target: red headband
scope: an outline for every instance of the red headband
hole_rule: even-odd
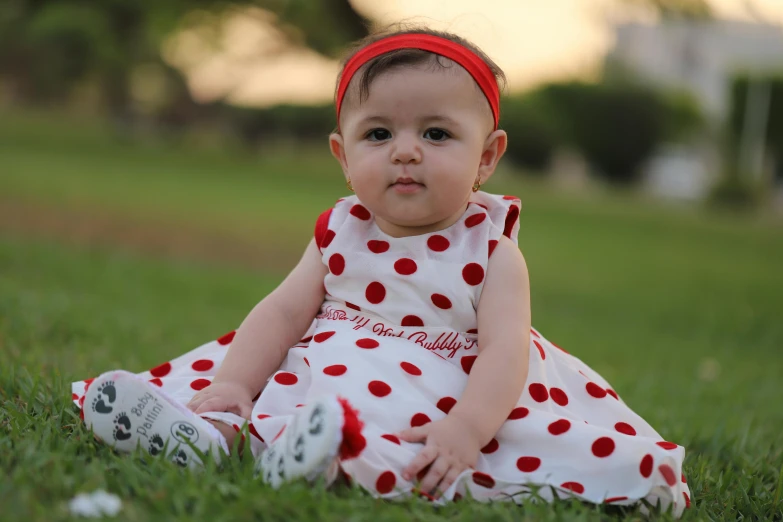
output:
[[[381,55],[394,50],[412,48],[431,52],[449,58],[464,68],[478,84],[489,103],[493,114],[495,129],[497,129],[499,118],[499,89],[494,75],[487,64],[471,50],[455,42],[441,37],[425,34],[410,33],[391,36],[375,42],[363,48],[350,58],[344,68],[341,76],[336,99],[336,106],[338,122],[343,99],[349,84],[355,73],[367,62]]]

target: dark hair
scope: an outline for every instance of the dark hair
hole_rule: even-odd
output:
[[[414,66],[429,63],[436,67],[445,68],[450,67],[453,62],[437,54],[417,49],[398,49],[381,55],[365,63],[357,72],[355,76],[359,81],[359,102],[365,101],[368,97],[371,84],[380,75],[384,72],[397,67]],[[396,25],[374,33],[357,42],[350,50],[342,62],[341,72],[338,76],[335,91],[335,97],[346,63],[361,49],[377,41],[391,36],[403,34],[424,34],[441,37],[459,44],[469,49],[485,62],[494,76],[500,90],[506,86],[506,78],[502,69],[475,45],[455,34],[426,28],[410,28],[402,29],[400,23]]]

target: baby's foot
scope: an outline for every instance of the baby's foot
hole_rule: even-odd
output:
[[[344,422],[343,408],[335,397],[330,397],[312,403],[298,410],[291,424],[264,452],[259,458],[256,465],[256,473],[260,476],[262,481],[276,488],[285,483],[302,477],[309,481],[314,481],[325,473],[337,457],[342,440],[342,429]]]
[[[203,453],[211,450],[214,458],[219,459],[219,448],[225,446],[217,431],[206,421],[162,394],[159,390],[143,379],[125,371],[116,371],[99,376],[87,391],[85,401],[94,406],[84,409],[85,426],[93,430],[98,439],[113,443],[116,451],[131,452],[141,445],[152,455],[161,454],[168,443],[168,450],[173,453],[172,461],[182,466],[200,466],[202,462],[194,448]],[[112,411],[120,412],[111,417],[105,414]]]

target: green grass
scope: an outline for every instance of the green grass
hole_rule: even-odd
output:
[[[685,472],[695,501],[685,520],[783,519],[783,320],[783,229],[752,218],[682,209],[610,194],[589,197],[558,194],[540,184],[507,176],[488,185],[488,191],[521,194],[524,204],[520,244],[531,271],[533,322],[544,334],[603,374],[628,404],[668,439],[686,446]],[[467,502],[437,511],[422,503],[388,504],[354,491],[325,492],[296,485],[275,493],[254,482],[249,464],[233,459],[224,470],[195,474],[156,460],[145,464],[133,457],[116,455],[87,435],[70,400],[69,383],[118,367],[140,372],[234,328],[256,302],[273,289],[285,274],[275,271],[261,272],[188,260],[154,259],[122,247],[81,245],[5,232],[0,245],[0,520],[68,520],[67,501],[78,493],[104,488],[123,498],[122,520],[444,520],[570,520],[637,519],[638,512],[611,511],[565,502],[550,506],[473,505]],[[67,122],[54,125],[16,116],[0,120],[0,199],[44,204],[50,209],[75,208],[128,220],[155,220],[222,234],[236,241],[261,242],[293,260],[311,233],[314,217],[344,192],[339,171],[322,152],[299,155],[282,149],[258,158],[177,144],[121,144],[89,126],[71,133]]]

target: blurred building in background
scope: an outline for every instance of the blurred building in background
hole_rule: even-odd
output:
[[[783,28],[771,24],[715,19],[689,20],[665,20],[655,25],[635,23],[620,24],[615,29],[616,43],[606,58],[607,70],[630,74],[645,82],[660,88],[685,90],[695,96],[713,129],[721,129],[727,125],[732,109],[732,81],[738,75],[757,76],[772,75],[783,72]],[[646,184],[651,190],[660,195],[686,199],[702,199],[717,180],[721,160],[718,143],[713,139],[710,146],[670,146],[661,148],[647,165]],[[769,177],[777,183],[783,182],[780,178],[781,160],[767,157],[764,144],[770,100],[762,88],[761,94],[749,100],[740,138],[742,150],[738,159],[741,169],[752,171],[758,177],[764,169],[774,173]],[[753,111],[758,115],[753,122]]]

